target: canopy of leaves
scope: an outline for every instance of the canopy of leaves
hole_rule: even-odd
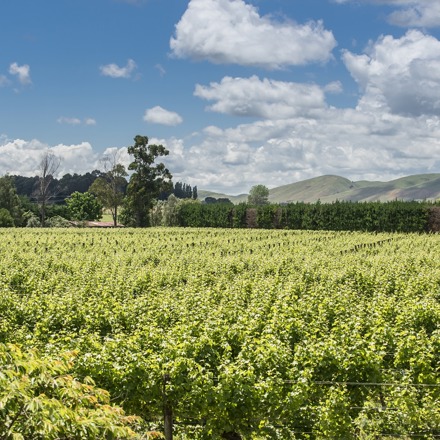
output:
[[[149,225],[149,211],[153,204],[153,201],[158,197],[160,193],[172,190],[172,175],[163,163],[155,164],[155,160],[159,157],[168,155],[169,151],[162,145],[149,144],[148,137],[138,135],[134,138],[135,144],[128,147],[128,153],[133,157],[133,161],[129,166],[129,170],[133,170],[127,190],[127,194],[124,212],[124,218],[123,222],[127,225],[140,227]]]
[[[125,177],[127,175],[124,165],[115,162],[110,166],[108,171],[96,179],[90,187],[88,191],[95,195],[103,206],[111,211],[115,227],[117,224],[118,207],[122,205],[127,184]]]
[[[141,419],[134,416],[126,416],[121,408],[111,405],[109,393],[96,387],[92,379],[87,377],[80,381],[72,373],[75,352],[61,354],[58,359],[44,359],[34,350],[23,352],[18,346],[10,344],[0,344],[0,438],[17,440],[32,439],[36,440],[75,439],[135,439],[140,438],[133,429]]]
[[[268,204],[269,190],[266,186],[259,184],[261,185],[256,185],[251,188],[250,193],[248,197],[248,203],[252,205],[264,205]]]
[[[80,221],[91,221],[100,219],[102,215],[102,206],[101,204],[94,195],[88,192],[83,193],[75,192],[71,196],[66,202],[68,206],[72,219]]]
[[[9,176],[5,176],[0,178],[0,208],[8,212],[2,213],[0,222],[2,226],[20,226],[22,222],[22,212],[20,199],[17,194],[13,179]]]

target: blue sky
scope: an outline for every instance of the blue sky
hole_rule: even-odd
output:
[[[234,194],[246,192],[256,183],[273,187],[326,174],[335,174],[354,180],[387,180],[411,174],[440,172],[440,3],[433,0],[43,0],[2,0],[0,8],[0,174],[36,175],[42,155],[49,150],[61,158],[60,176],[68,172],[84,173],[100,167],[102,156],[111,151],[120,151],[120,161],[129,162],[125,149],[137,134],[147,135],[152,143],[163,143],[171,153],[165,160],[176,181],[183,181],[199,188]]]

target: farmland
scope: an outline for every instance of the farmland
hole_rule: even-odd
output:
[[[163,430],[164,406],[173,416],[175,438],[188,439],[238,438],[249,439],[311,439],[440,438],[440,235],[434,235],[238,229],[154,228],[101,230],[77,229],[0,230],[0,343],[15,343],[24,350],[36,349],[43,358],[54,359],[74,350],[73,373],[79,378],[90,376],[99,387],[109,391],[113,402],[123,407],[126,413],[140,416],[151,429]]]

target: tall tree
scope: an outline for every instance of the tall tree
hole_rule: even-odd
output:
[[[118,209],[122,204],[127,186],[127,182],[125,178],[127,175],[125,168],[119,161],[120,158],[118,152],[114,152],[104,157],[103,161],[104,172],[102,176],[97,178],[89,188],[89,192],[94,193],[105,208],[110,209],[115,227],[117,226],[118,218]]]
[[[256,185],[251,188],[250,193],[248,197],[248,203],[251,205],[265,205],[269,203],[268,199],[269,195],[269,190],[266,186],[259,184],[261,185]]]
[[[169,151],[162,145],[149,144],[148,137],[137,135],[134,139],[134,145],[128,147],[128,152],[133,158],[133,162],[129,165],[128,169],[133,171],[127,189],[127,196],[125,200],[124,213],[124,223],[127,225],[140,227],[149,226],[149,212],[155,199],[164,191],[171,191],[173,187],[171,182],[172,176],[170,172],[163,163],[155,164],[155,160],[159,157],[168,155]]]
[[[60,165],[60,159],[51,152],[46,152],[42,158],[39,165],[39,174],[38,185],[36,193],[38,202],[40,207],[41,221],[41,225],[44,226],[45,222],[47,205],[56,192],[52,184],[55,175]]]

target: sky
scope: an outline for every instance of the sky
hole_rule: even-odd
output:
[[[102,157],[117,152],[123,164],[131,162],[126,150],[137,134],[148,136],[151,143],[164,145],[171,153],[162,158],[176,180],[203,189],[231,194],[247,193],[253,185],[262,184],[271,188],[323,175],[338,175],[353,180],[390,180],[412,174],[440,173],[440,2],[434,0],[0,0],[0,175],[37,176],[42,156],[49,151],[61,159],[58,178],[67,173],[84,173],[102,168]]]

